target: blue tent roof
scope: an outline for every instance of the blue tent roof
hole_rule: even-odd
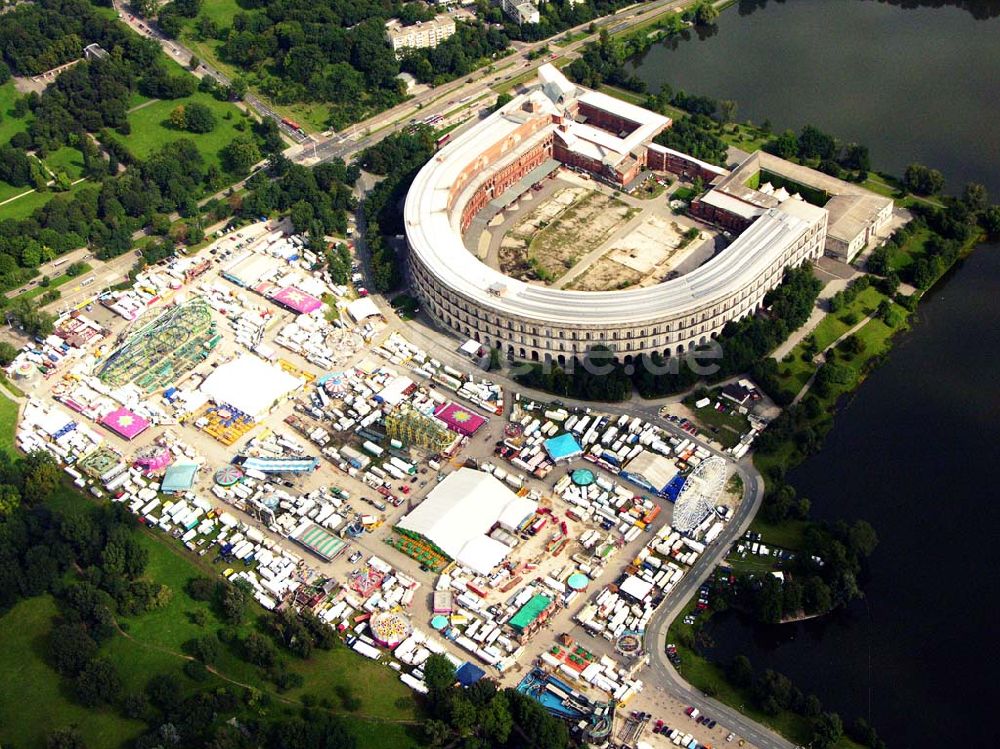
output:
[[[199,467],[196,463],[178,463],[168,467],[161,482],[161,491],[166,492],[174,492],[185,491],[191,488],[194,482],[195,475]]]
[[[456,678],[462,687],[467,687],[478,681],[485,676],[485,671],[474,664],[470,662],[465,662],[456,672]]]
[[[582,454],[582,448],[573,435],[569,433],[564,434],[548,439],[544,441],[544,448],[551,458],[556,461],[567,459],[578,456]]]

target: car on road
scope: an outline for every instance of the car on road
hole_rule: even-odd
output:
[[[361,551],[355,551],[348,559],[349,564],[354,564],[361,559],[362,555]]]
[[[725,742],[732,742],[735,738],[735,734],[734,732],[730,732],[727,736],[725,740],[727,741]]]

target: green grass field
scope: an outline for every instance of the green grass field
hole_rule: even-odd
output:
[[[0,207],[0,220],[9,218],[20,219],[29,217],[36,209],[41,207],[60,194],[68,197],[89,184],[85,181],[74,185],[67,192],[59,192],[47,191],[42,193],[32,192]]]
[[[72,182],[82,176],[83,170],[83,158],[81,152],[74,148],[66,146],[50,154],[43,162],[48,171],[52,173],[64,172]],[[0,202],[19,196],[24,195],[20,200],[33,200],[25,193],[31,193],[32,187],[28,186],[15,186],[0,180]],[[28,213],[48,201],[47,199],[37,198]],[[6,209],[13,207],[12,203],[0,207],[0,216],[7,217]],[[44,193],[50,198],[55,192]]]
[[[756,127],[736,123],[725,126],[720,136],[723,141],[732,146],[748,153],[760,150],[766,142],[772,137]]]
[[[4,201],[32,190],[30,186],[15,186],[1,180],[0,181],[0,201]],[[0,211],[3,211],[3,206],[0,206]]]
[[[725,447],[731,447],[737,444],[741,435],[750,429],[749,420],[732,408],[732,402],[720,398],[721,388],[716,388],[705,395],[713,400],[708,406],[699,409],[694,406],[701,393],[687,397],[684,402],[690,409],[700,426],[716,440]],[[720,412],[714,407],[717,402],[723,403],[727,408],[727,412]]]
[[[83,175],[83,155],[78,149],[66,146],[50,154],[44,159],[44,163],[50,171],[57,172],[61,171],[67,174],[71,180],[75,180]]]
[[[88,749],[114,749],[137,737],[143,729],[143,723],[126,719],[108,709],[90,709],[75,703],[61,677],[46,661],[49,634],[57,611],[52,597],[47,595],[24,600],[0,618],[0,671],[8,676],[4,690],[0,690],[0,743],[14,747],[44,747],[46,734],[53,729],[76,724]]]
[[[197,92],[191,96],[175,100],[160,100],[133,112],[128,117],[132,132],[127,136],[114,135],[120,140],[139,158],[143,159],[165,144],[183,138],[188,138],[193,141],[207,163],[220,164],[219,151],[241,133],[235,128],[235,124],[242,121],[248,123],[245,132],[249,132],[249,120],[244,119],[241,111],[232,103],[218,101],[207,93]],[[216,117],[216,125],[211,132],[202,134],[192,133],[176,129],[169,124],[170,113],[178,106],[195,102],[204,104],[210,108]],[[229,113],[232,119],[223,119]]]
[[[13,81],[9,81],[0,86],[0,143],[6,143],[14,134],[26,130],[32,116],[30,113],[23,118],[14,117],[13,110],[14,102],[20,96],[15,87]]]
[[[751,524],[750,530],[760,533],[764,544],[778,546],[788,549],[800,549],[804,544],[804,532],[809,523],[801,520],[790,519],[778,524],[767,523],[758,515]]]
[[[18,414],[18,404],[0,392],[0,449],[6,452],[10,455],[15,455],[15,444],[14,440],[16,423]]]
[[[930,229],[922,228],[916,230],[901,247],[891,251],[889,258],[889,267],[894,271],[898,272],[909,267],[925,254],[925,245],[931,237]]]
[[[195,27],[201,18],[207,17],[211,19],[221,28],[231,26],[233,17],[238,13],[244,11],[235,0],[211,0],[202,5],[197,17],[191,20],[187,25],[189,27]]]
[[[827,314],[810,334],[816,342],[815,351],[821,351],[825,349],[865,317],[875,312],[882,300],[887,298],[873,286],[861,291],[853,301],[837,314]],[[783,389],[794,394],[798,393],[816,370],[816,365],[810,360],[802,358],[807,348],[801,342],[779,364],[779,377],[783,382]],[[853,313],[856,322],[847,323]]]

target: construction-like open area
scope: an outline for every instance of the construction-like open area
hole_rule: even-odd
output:
[[[486,261],[506,274],[525,281],[561,288],[586,291],[612,291],[637,286],[652,286],[689,271],[711,258],[715,252],[714,231],[672,211],[667,198],[653,199],[627,195],[586,179],[568,169],[562,169],[554,180],[542,182],[490,221],[482,236],[471,238]]]
[[[679,274],[678,267],[698,250],[708,232],[689,226],[682,226],[673,218],[651,213],[624,235],[611,242],[596,261],[573,269],[562,281],[565,288],[589,291],[621,289],[636,285],[645,286],[654,285]]]
[[[524,280],[550,283],[556,281],[572,268],[593,248],[606,242],[619,227],[635,215],[640,209],[628,205],[617,197],[583,187],[567,187],[559,190],[551,199],[539,203],[503,240],[500,251],[500,269],[506,273]],[[523,197],[522,204],[531,205]]]

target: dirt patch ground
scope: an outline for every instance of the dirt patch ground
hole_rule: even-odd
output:
[[[499,253],[500,271],[523,280],[550,282],[560,277],[586,253],[606,241],[618,227],[629,220],[638,211],[615,197],[581,187],[573,187],[561,190],[536,208],[503,239]]]
[[[701,242],[705,235],[690,237],[685,235],[686,229],[665,216],[651,215],[627,234],[616,241],[605,254],[570,283],[567,288],[589,291],[621,289],[636,285],[647,286],[657,284],[671,277],[673,269]]]
[[[587,291],[599,291],[624,289],[638,284],[643,278],[642,274],[611,260],[606,256],[599,259],[569,284],[564,288]]]

